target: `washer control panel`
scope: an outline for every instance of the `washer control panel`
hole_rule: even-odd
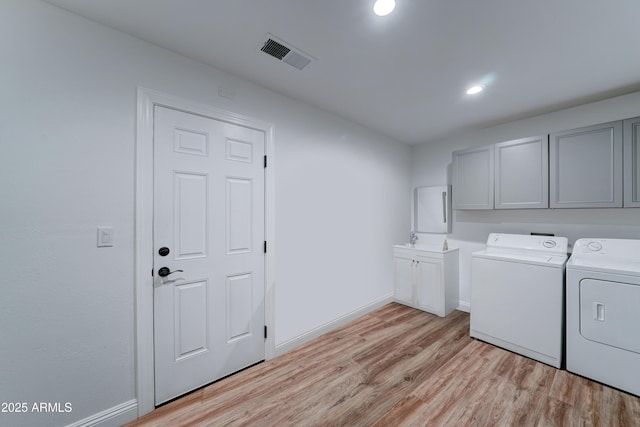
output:
[[[533,235],[521,235],[498,233],[491,233],[487,240],[487,247],[503,250],[535,251],[540,253],[566,255],[568,246],[568,239],[564,237]]]

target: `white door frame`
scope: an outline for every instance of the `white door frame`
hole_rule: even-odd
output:
[[[135,218],[134,265],[136,336],[136,383],[139,417],[154,410],[154,357],[153,334],[153,278],[151,274],[153,266],[153,116],[154,106],[158,105],[196,114],[231,123],[264,131],[265,135],[265,152],[268,157],[268,166],[265,171],[265,238],[268,242],[268,250],[265,260],[265,323],[269,331],[265,346],[265,360],[275,357],[274,310],[275,257],[274,184],[274,156],[273,125],[268,123],[138,86],[137,95],[137,118],[135,164]]]

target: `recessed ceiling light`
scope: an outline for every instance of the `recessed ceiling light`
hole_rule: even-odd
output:
[[[476,94],[482,91],[483,91],[484,87],[480,85],[478,85],[470,88],[465,92],[469,95],[471,95]]]
[[[377,0],[374,4],[373,9],[375,14],[379,16],[385,16],[389,14],[394,10],[395,6],[395,0]]]

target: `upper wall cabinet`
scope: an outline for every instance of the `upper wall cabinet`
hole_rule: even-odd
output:
[[[588,127],[554,133],[550,134],[550,207],[555,208],[571,208],[622,207],[622,120]]]
[[[544,135],[499,143],[495,145],[495,209],[548,208],[548,136]]]
[[[458,151],[453,152],[452,167],[452,199],[453,209],[493,209],[494,201],[494,146],[486,146],[488,147],[477,148]]]
[[[624,207],[640,207],[640,116],[636,118],[625,120],[623,125],[624,129]]]

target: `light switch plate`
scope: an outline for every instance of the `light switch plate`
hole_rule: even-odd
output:
[[[114,227],[98,227],[97,238],[97,247],[112,247],[114,244]]]

